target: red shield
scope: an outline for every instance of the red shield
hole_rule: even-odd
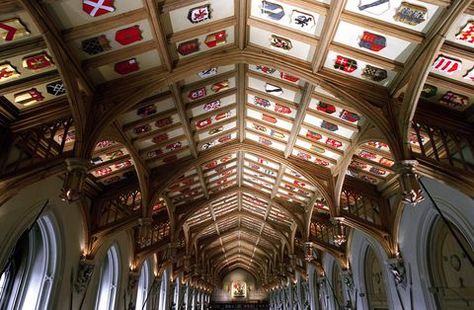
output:
[[[109,13],[115,11],[115,7],[113,6],[114,2],[114,0],[83,0],[83,11],[90,15],[90,16],[94,17]]]
[[[139,65],[136,59],[135,58],[131,58],[131,59],[126,60],[115,64],[114,67],[115,72],[119,73],[117,74],[125,75],[139,70]]]
[[[115,35],[115,40],[121,44],[122,45],[128,45],[138,41],[142,40],[142,33],[138,25],[137,25],[130,27],[117,31]]]

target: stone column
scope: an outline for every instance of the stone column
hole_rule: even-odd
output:
[[[319,298],[318,285],[317,281],[316,266],[313,264],[309,263],[307,264],[308,282],[309,301],[310,309],[313,310],[318,310],[320,309],[319,304]]]

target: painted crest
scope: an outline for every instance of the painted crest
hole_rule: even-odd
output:
[[[372,167],[368,170],[372,173],[380,176],[383,176],[387,174],[387,171],[385,170],[374,167]]]
[[[293,10],[291,14],[291,22],[302,29],[311,29],[316,26],[316,21],[313,15],[296,10]]]
[[[322,135],[316,132],[309,130],[308,130],[306,134],[306,138],[313,140],[313,141],[317,141],[322,139]]]
[[[370,65],[367,64],[363,70],[362,77],[363,77],[369,80],[377,82],[381,82],[387,78],[387,71],[381,68],[380,68]]]
[[[155,126],[158,128],[163,128],[172,124],[173,122],[172,117],[168,116],[170,117],[167,117],[160,119],[155,122]]]
[[[439,103],[449,107],[452,108],[459,110],[463,110],[469,106],[470,105],[469,98],[467,96],[449,91],[447,91],[440,100]]]
[[[217,75],[218,71],[218,70],[215,66],[214,68],[210,68],[205,70],[203,70],[197,73],[200,78],[203,79],[211,77]]]
[[[90,16],[95,17],[110,13],[115,11],[114,2],[114,0],[83,0],[83,8],[82,6],[83,11],[90,15]]]
[[[294,76],[287,73],[281,72],[280,73],[280,78],[290,82],[295,83],[299,81],[300,80],[299,77]]]
[[[322,102],[319,102],[317,108],[318,111],[324,112],[328,114],[334,114],[332,113],[336,112],[336,107],[333,105]]]
[[[23,58],[23,67],[36,72],[36,71],[40,71],[44,69],[46,69],[53,66],[54,65],[50,57],[45,53],[41,53],[36,55],[30,56]]]
[[[351,73],[357,69],[357,61],[340,55],[338,55],[335,62],[334,67],[336,69],[342,70],[342,71],[346,72]]]
[[[226,39],[227,35],[225,30],[223,30],[218,32],[207,35],[205,39],[205,43],[207,47],[211,48],[215,47],[219,45],[222,45],[226,43]]]
[[[20,104],[26,106],[43,101],[45,98],[40,91],[39,91],[35,88],[31,88],[31,89],[14,94],[14,97],[15,103]]]
[[[193,90],[188,93],[188,98],[191,100],[196,100],[206,96],[207,92],[205,87],[201,87],[201,88]]]
[[[325,167],[329,166],[331,164],[328,161],[317,158],[315,158],[314,162],[319,165]]]
[[[275,104],[275,109],[274,107],[275,112],[282,114],[291,114],[292,110],[288,107],[287,107],[279,104]]]
[[[277,119],[274,117],[270,115],[266,114],[262,114],[262,120],[270,123],[275,124],[277,123]]]
[[[392,167],[394,165],[394,161],[390,159],[383,157],[379,160],[379,163],[383,165],[388,167]]]
[[[287,51],[291,50],[293,46],[291,40],[275,35],[271,35],[271,39],[270,42],[271,46],[277,48]]]
[[[169,139],[168,134],[164,133],[165,134],[161,134],[156,136],[152,138],[152,142],[156,144],[158,144],[168,140]]]
[[[460,31],[460,32],[456,34],[455,39],[461,41],[466,42],[472,44],[470,45],[474,44],[474,20],[471,20],[467,22],[467,23]]]
[[[265,92],[275,96],[280,96],[283,94],[283,90],[281,87],[268,83],[266,83],[265,86]]]
[[[360,120],[360,116],[357,114],[352,112],[346,111],[348,110],[343,110],[340,115],[340,118],[353,123],[358,121]]]
[[[342,142],[339,141],[331,138],[327,138],[325,142],[326,144],[331,146],[335,148],[340,148],[342,146]]]
[[[327,121],[323,120],[321,124],[321,128],[323,128],[330,131],[334,132],[338,130],[338,125],[335,124]]]
[[[474,82],[474,67],[472,68],[466,72],[466,73],[463,77],[463,78],[468,80],[472,82]]]
[[[178,53],[183,56],[187,56],[188,55],[196,52],[199,51],[199,40],[197,39],[194,39],[190,40],[180,43],[177,48]]]
[[[439,89],[435,86],[428,84],[424,84],[423,88],[421,92],[421,97],[426,98],[430,98],[436,95],[438,90]]]
[[[6,63],[0,64],[0,82],[6,82],[13,79],[18,78],[20,75],[16,68],[9,63],[8,62],[4,62]]]
[[[222,126],[220,127],[219,127],[212,129],[207,133],[212,136],[213,135],[215,135],[224,131],[224,127]]]
[[[82,51],[90,55],[95,55],[106,51],[111,50],[110,42],[109,41],[104,34],[99,36],[88,39],[82,41],[81,44]]]
[[[381,15],[386,12],[390,9],[390,1],[388,0],[359,0],[358,9],[365,12],[375,15]]]
[[[273,20],[277,21],[282,19],[285,15],[284,8],[280,5],[272,2],[266,1],[262,1],[261,4],[261,14]]]
[[[229,81],[227,80],[219,82],[218,82],[211,85],[211,90],[215,93],[221,92],[229,89]]]
[[[114,65],[114,71],[119,74],[122,75],[126,75],[139,70],[139,66],[138,62],[135,57],[127,60],[119,62]]]
[[[359,156],[365,159],[371,160],[375,160],[377,157],[378,156],[374,153],[363,150],[361,150],[358,155]]]
[[[367,31],[364,31],[362,36],[359,42],[359,47],[364,48],[377,52],[381,50],[386,47],[386,38],[380,35],[375,34]]]
[[[266,146],[271,146],[273,144],[271,140],[268,139],[263,137],[259,137],[259,143],[260,143]]]
[[[311,159],[311,155],[308,154],[301,151],[298,151],[297,156],[298,157],[304,160],[309,161]]]
[[[139,126],[134,128],[134,133],[138,135],[151,131],[151,126],[147,124],[145,125]]]
[[[426,19],[427,12],[427,8],[423,7],[424,6],[417,5],[403,1],[393,17],[395,21],[401,22],[409,25],[414,26],[424,22]]]
[[[140,107],[137,111],[137,115],[141,117],[144,117],[152,115],[156,113],[157,112],[156,108],[154,104],[150,104],[152,105],[143,106],[145,107]]]
[[[462,61],[460,60],[449,57],[443,55],[439,55],[432,65],[433,70],[444,73],[450,75],[460,70],[462,65]]]
[[[20,19],[16,18],[0,21],[0,42],[11,42],[22,38],[30,35],[30,33]]]
[[[211,11],[210,4],[207,4],[193,8],[189,10],[187,18],[191,23],[196,24],[211,19]]]
[[[378,141],[369,141],[367,144],[372,147],[377,148],[375,149],[380,149],[389,148],[388,144]]]
[[[128,45],[142,40],[142,32],[139,27],[138,25],[134,25],[134,26],[123,29],[117,31],[115,35],[115,40],[122,45]]]
[[[270,107],[271,105],[270,101],[269,100],[258,97],[254,97],[254,104],[261,107],[266,108]]]
[[[312,144],[310,148],[310,150],[315,152],[318,153],[322,154],[326,152],[327,151],[323,148],[319,146]]]
[[[172,143],[165,146],[166,150],[169,151],[173,151],[181,148],[182,147],[182,143],[180,142],[174,142],[176,143]]]
[[[272,74],[276,72],[276,70],[277,69],[266,66],[262,65],[256,65],[257,72],[258,71],[260,71],[266,74]]]
[[[66,92],[66,90],[63,82],[61,81],[55,81],[57,82],[53,82],[46,85],[47,92],[52,95],[55,96],[60,96],[65,94]]]
[[[209,102],[205,104],[204,103],[203,110],[207,112],[217,109],[221,107],[221,103],[220,100],[216,100]]]

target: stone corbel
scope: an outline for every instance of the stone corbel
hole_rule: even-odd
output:
[[[389,260],[387,262],[388,267],[391,273],[394,277],[395,281],[397,285],[403,285],[401,286],[405,288],[407,283],[406,270],[405,266],[404,261],[401,257],[397,257]]]
[[[342,271],[342,278],[343,282],[347,288],[351,291],[353,290],[354,286],[353,278],[352,273],[350,269],[346,269]]]
[[[74,285],[75,290],[78,294],[82,293],[86,289],[91,278],[94,270],[95,265],[92,260],[82,259],[81,259],[79,263],[76,279]]]
[[[139,273],[134,271],[130,271],[129,273],[128,282],[128,288],[130,292],[131,292],[137,288],[137,286],[139,279]]]
[[[138,244],[142,247],[145,247],[151,244],[151,241],[149,237],[151,229],[152,221],[154,221],[150,218],[141,218],[138,220],[139,226],[139,240],[137,240]]]
[[[404,160],[397,162],[394,166],[395,171],[399,174],[399,178],[401,189],[402,198],[402,202],[405,204],[414,206],[424,200],[423,193],[418,180],[418,176],[416,168],[419,163],[415,160]]]
[[[90,164],[87,160],[80,158],[69,158],[65,159],[67,171],[61,191],[60,195],[59,195],[62,200],[70,203],[79,200],[81,197],[84,183]]]

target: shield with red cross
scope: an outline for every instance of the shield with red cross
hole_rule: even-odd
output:
[[[346,72],[351,73],[357,69],[357,61],[340,55],[338,55],[335,62],[334,67],[336,69],[338,69]]]
[[[83,11],[90,15],[90,16],[95,17],[109,13],[114,12],[115,10],[114,4],[114,0],[83,0]]]

